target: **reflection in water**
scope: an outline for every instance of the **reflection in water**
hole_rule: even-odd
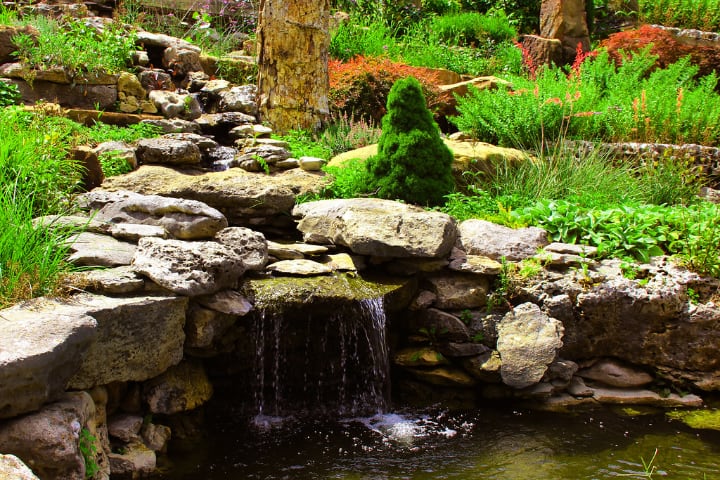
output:
[[[244,424],[227,425],[227,419],[219,423],[210,440],[196,447],[195,454],[205,447],[203,458],[191,458],[185,452],[164,478],[192,480],[249,479],[435,480],[439,479],[488,480],[535,480],[644,478],[641,458],[648,462],[658,448],[654,478],[686,480],[720,479],[720,432],[694,431],[677,422],[671,422],[658,415],[631,417],[618,417],[603,409],[572,415],[562,415],[487,409],[470,414],[387,414],[329,422],[288,420],[283,423],[273,423],[272,428],[257,430]]]

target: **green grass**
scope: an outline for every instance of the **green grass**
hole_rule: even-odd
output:
[[[640,13],[639,18],[642,23],[657,24],[673,27],[696,29],[707,31],[718,31],[720,27],[720,1],[716,0],[639,0]]]

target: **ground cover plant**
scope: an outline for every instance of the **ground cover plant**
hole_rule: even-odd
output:
[[[720,2],[716,0],[639,0],[640,11],[639,15],[641,22],[652,24],[659,24],[667,26],[702,30],[707,31],[718,31],[720,27]]]

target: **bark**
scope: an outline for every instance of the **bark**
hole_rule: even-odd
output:
[[[270,123],[276,132],[283,133],[292,129],[317,130],[329,114],[328,100],[329,82],[328,78],[329,20],[330,0],[261,0],[257,34],[259,46],[258,103],[261,120]]]

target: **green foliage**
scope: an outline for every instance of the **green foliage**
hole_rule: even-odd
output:
[[[17,85],[11,83],[7,83],[3,81],[0,81],[0,107],[19,104],[21,100],[21,95]]]
[[[540,3],[536,0],[461,0],[460,3],[463,11],[476,11],[481,13],[485,13],[500,10],[508,12],[511,22],[520,33],[533,33],[539,31]]]
[[[97,462],[97,449],[96,444],[97,440],[95,436],[90,433],[85,427],[80,431],[79,438],[78,447],[83,458],[85,466],[85,478],[92,478],[99,472],[100,468]]]
[[[716,0],[639,0],[641,23],[658,24],[672,27],[689,28],[707,31],[720,31],[720,3]]]
[[[334,179],[332,183],[323,189],[318,198],[354,198],[359,196],[363,196],[369,193],[370,176],[364,162],[358,159],[351,159],[343,164],[341,167],[333,166],[324,166],[323,170]]]
[[[295,158],[306,156],[321,158],[326,160],[330,158],[332,154],[331,148],[318,141],[316,134],[302,130],[290,130],[285,135],[273,137],[288,143],[290,151]]]
[[[67,154],[71,139],[68,131],[63,128],[64,124],[55,122],[52,117],[37,116],[17,108],[7,107],[0,118],[0,136],[3,140],[0,144],[0,186],[12,186],[17,197],[27,197],[32,199],[32,215],[44,213],[57,213],[67,207],[68,193],[79,185],[81,175],[80,168],[76,163],[68,159]]]
[[[99,73],[115,74],[126,68],[135,49],[135,35],[124,30],[123,26],[115,23],[107,25],[100,31],[78,19],[70,19],[60,22],[43,17],[37,17],[33,22],[40,32],[39,38],[36,40],[26,34],[15,35],[13,42],[17,48],[16,55],[21,62],[34,69],[62,68],[75,77],[83,77]]]
[[[99,155],[99,159],[103,173],[105,177],[110,177],[125,174],[131,172],[133,169],[132,165],[128,162],[126,158],[118,154],[118,151],[108,151]]]
[[[681,262],[697,272],[716,276],[720,274],[720,226],[717,221],[720,206],[704,203],[689,206],[673,207],[648,205],[634,206],[626,205],[605,209],[583,207],[566,201],[545,200],[514,213],[526,222],[544,228],[552,240],[570,243],[578,243],[597,246],[599,256],[624,258],[647,262],[653,256],[665,254],[677,255]]]
[[[718,144],[720,135],[720,95],[715,92],[718,78],[713,75],[694,80],[697,69],[684,59],[664,69],[650,71],[655,59],[645,51],[629,57],[617,69],[604,50],[594,58],[587,59],[570,75],[555,67],[540,69],[535,80],[522,77],[511,77],[514,89],[472,90],[470,95],[458,99],[459,116],[451,120],[462,130],[470,132],[481,140],[502,145],[530,148],[551,143],[560,138],[572,138],[607,141],[638,141],[649,142]]]
[[[76,134],[77,138],[76,143],[86,143],[97,144],[109,141],[116,141],[128,143],[132,143],[143,138],[151,138],[156,137],[162,134],[162,129],[154,125],[143,123],[132,124],[122,127],[99,122],[87,128],[80,128]]]
[[[382,21],[378,21],[373,17],[366,17],[358,22],[351,22],[340,25],[332,36],[329,51],[330,57],[346,61],[358,55],[371,56],[387,56],[391,58],[398,58],[400,50],[394,31]]]
[[[412,76],[395,82],[388,95],[387,112],[382,121],[382,133],[379,140],[377,156],[369,158],[366,163],[371,176],[371,189],[376,191],[381,198],[400,199],[411,203],[434,206],[442,203],[443,197],[453,189],[454,183],[451,170],[453,159],[453,155],[441,139],[439,129],[427,107],[420,83]]]
[[[484,15],[476,12],[468,12],[449,14],[433,18],[430,22],[429,27],[431,34],[430,38],[447,45],[460,46],[480,46],[487,42],[496,43],[513,39],[517,37],[517,31],[511,26],[505,13],[501,11],[496,11],[491,14]]]
[[[47,225],[34,225],[32,221],[35,215],[36,205],[43,202],[40,196],[19,188],[17,183],[5,183],[8,175],[0,185],[0,308],[4,308],[23,300],[55,293],[59,279],[68,267],[64,260],[67,253],[66,241],[73,234],[72,230],[65,228],[57,228]]]

